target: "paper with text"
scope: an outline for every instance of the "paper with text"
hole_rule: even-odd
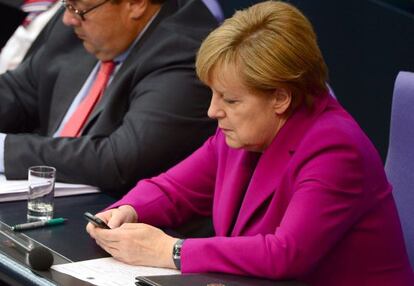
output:
[[[171,269],[127,265],[110,257],[108,258],[103,258],[71,263],[52,266],[52,269],[69,275],[98,286],[135,286],[135,276],[177,275],[182,273],[180,271]]]

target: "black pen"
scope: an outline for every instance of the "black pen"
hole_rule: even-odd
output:
[[[32,222],[19,224],[12,226],[12,230],[15,231],[25,230],[43,227],[46,226],[56,225],[64,223],[64,222],[68,220],[64,218],[56,218],[48,220]]]

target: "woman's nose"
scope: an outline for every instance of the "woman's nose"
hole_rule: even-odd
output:
[[[208,111],[208,116],[213,119],[218,119],[224,117],[225,113],[224,112],[220,106],[219,102],[220,100],[217,95],[213,94]]]

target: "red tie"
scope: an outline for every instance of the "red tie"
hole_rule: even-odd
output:
[[[28,13],[22,24],[26,28],[32,21],[36,16],[48,10],[57,0],[25,0],[21,8],[23,11]]]
[[[102,62],[99,71],[93,84],[89,91],[89,92],[71,116],[64,126],[59,136],[66,137],[79,137],[84,126],[89,116],[99,100],[102,96],[103,92],[114,69],[115,65],[113,61],[106,62]]]

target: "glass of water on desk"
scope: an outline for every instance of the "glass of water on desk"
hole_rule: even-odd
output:
[[[27,217],[28,221],[32,221],[47,220],[53,218],[54,198],[54,187],[55,183],[56,169],[52,167],[46,166],[35,166],[29,168],[28,173],[28,208]]]

